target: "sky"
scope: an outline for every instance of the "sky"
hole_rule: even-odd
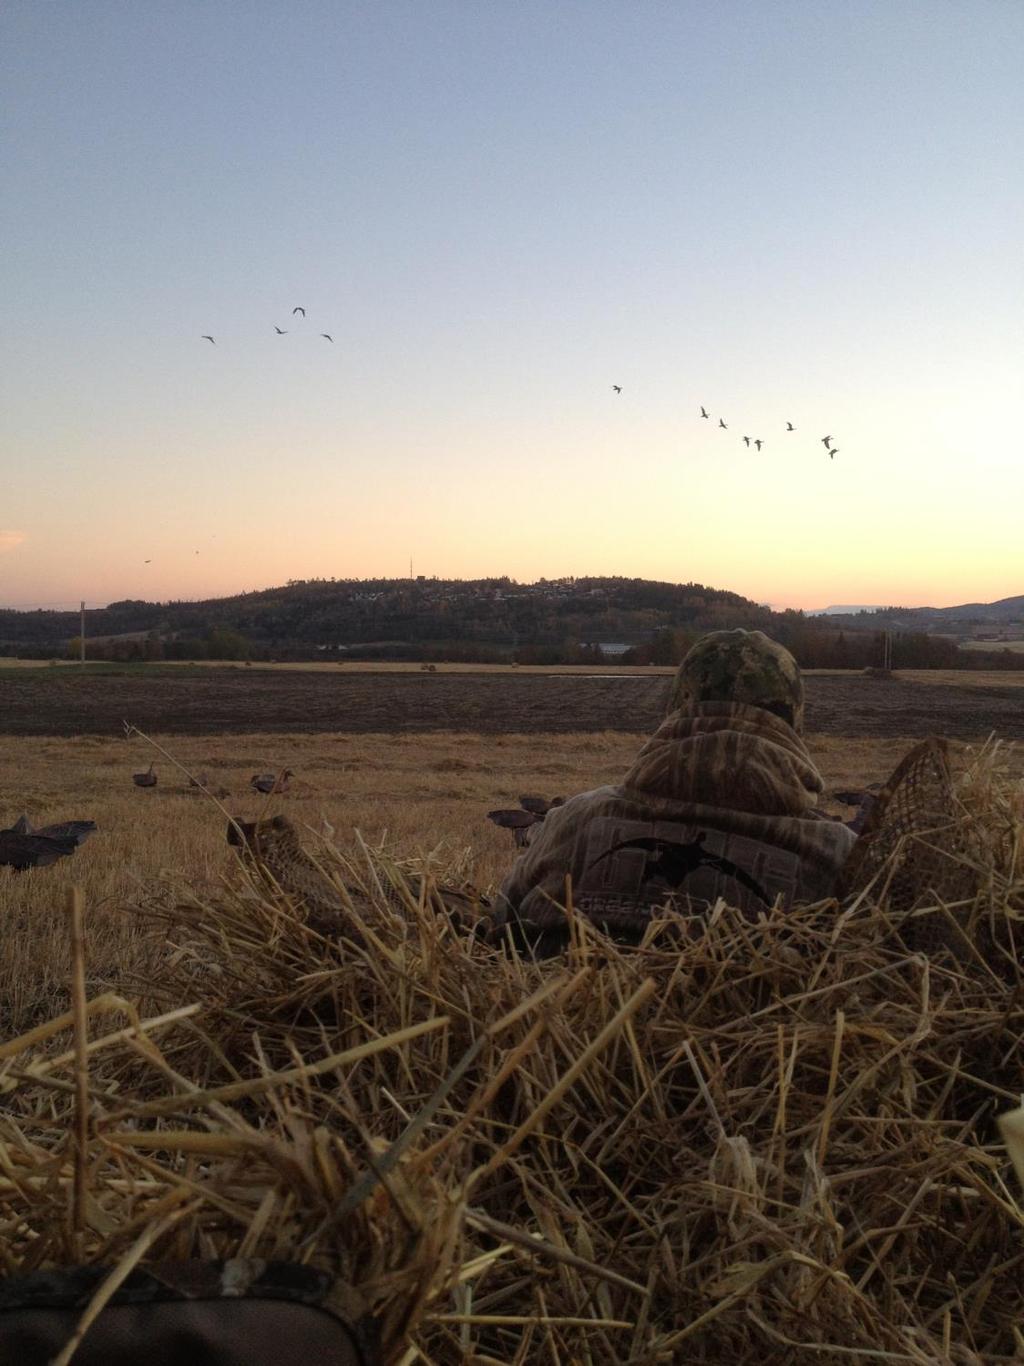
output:
[[[1024,7],[1015,0],[772,0],[362,0],[5,3],[0,12],[0,225],[5,281],[0,313],[0,606],[42,606],[211,596],[314,577],[431,575],[451,577],[613,574],[712,584],[771,604],[813,608],[832,603],[950,604],[1024,594],[1024,395],[1020,336],[1024,285]]]

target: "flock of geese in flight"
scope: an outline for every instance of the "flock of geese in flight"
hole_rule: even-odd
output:
[[[840,452],[831,444],[834,438],[829,434],[820,439],[831,459]],[[742,440],[748,448],[753,445],[759,453],[765,443],[762,438],[753,438],[744,434]],[[700,418],[710,421],[711,415],[704,406],[700,404]],[[728,430],[728,424],[720,416],[717,425],[719,429]],[[785,431],[791,433],[797,430],[793,423],[787,420]],[[612,388],[616,394],[622,394],[622,385],[613,384]]]
[[[292,317],[301,313],[302,319],[306,319],[306,309],[301,306],[295,306],[292,311]],[[278,336],[288,335],[288,329],[282,329],[275,324],[273,329]],[[202,334],[200,338],[206,340],[212,344],[217,345],[214,336],[207,334]],[[325,333],[321,333],[320,336],[333,344],[334,338],[329,334]]]
[[[755,438],[745,435],[741,438],[748,448],[753,445],[759,453],[765,443],[762,438]],[[840,452],[832,446],[833,436],[827,435],[820,439],[831,459]],[[295,306],[292,311],[292,316],[299,314],[305,319],[307,310],[301,306]],[[701,418],[710,420],[710,414],[702,404],[699,409]],[[289,334],[287,329],[282,329],[275,324],[274,329],[276,334],[281,336]],[[728,425],[721,416],[718,420],[718,428],[728,431]],[[202,334],[200,338],[216,345],[215,338],[209,334]],[[788,434],[796,431],[795,425],[788,420],[785,429]],[[612,384],[612,389],[618,395],[622,395],[623,389],[620,384]],[[320,333],[321,337],[332,343],[334,339],[330,334]]]

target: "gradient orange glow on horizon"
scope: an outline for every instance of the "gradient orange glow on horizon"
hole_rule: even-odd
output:
[[[258,6],[241,42],[234,7],[218,1],[183,14],[101,0],[57,11],[11,0],[0,20],[0,77],[9,93],[3,230],[9,278],[0,370],[0,435],[9,472],[0,503],[0,607],[205,598],[312,577],[404,577],[408,571],[451,578],[616,575],[705,583],[782,607],[854,604],[948,605],[1024,594],[1024,417],[1019,334],[1024,196],[1008,133],[1024,121],[1019,65],[1024,11],[989,0],[970,8],[935,0],[825,8],[809,0],[625,8],[613,0],[468,7],[458,0],[361,6],[302,0],[286,11]]]

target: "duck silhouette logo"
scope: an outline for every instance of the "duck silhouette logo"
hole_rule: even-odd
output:
[[[613,846],[595,860],[591,868],[622,849],[638,849],[648,853],[642,876],[644,882],[659,881],[674,890],[678,890],[688,877],[702,867],[706,867],[732,878],[767,905],[771,900],[764,888],[742,868],[731,860],[718,856],[703,848],[707,832],[699,832],[692,841],[682,843],[654,837],[641,837],[624,841]]]

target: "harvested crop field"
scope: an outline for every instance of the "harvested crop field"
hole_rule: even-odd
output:
[[[62,1267],[75,1259],[128,1274],[132,1257],[300,1259],[342,1290],[337,1303],[379,1341],[381,1366],[612,1363],[902,1362],[989,1366],[1023,1359],[1019,1188],[993,1119],[1017,1104],[1024,1049],[1018,928],[1024,911],[1019,793],[1003,784],[991,748],[959,775],[933,888],[902,896],[908,857],[897,848],[884,877],[840,909],[833,900],[751,920],[728,908],[653,924],[642,946],[616,946],[578,920],[565,955],[539,964],[486,943],[435,907],[431,878],[459,885],[466,865],[445,852],[399,864],[384,850],[318,848],[342,901],[326,937],[276,883],[253,866],[201,885],[176,879],[141,889],[127,912],[113,995],[95,975],[95,929],[105,909],[87,897],[90,991],[88,1056],[77,1075],[64,994],[55,983],[10,1022],[3,1047],[0,1204],[11,1270]],[[67,946],[55,932],[35,950],[67,974]],[[435,743],[402,735],[394,749]],[[113,742],[81,740],[76,748],[113,749]],[[78,1166],[68,1133],[82,1134]],[[124,990],[149,1017],[140,1024]]]
[[[0,733],[11,735],[110,735],[120,733],[123,720],[163,734],[194,735],[271,732],[338,733],[469,731],[484,734],[651,731],[663,715],[668,683],[664,674],[481,672],[362,671],[142,667],[78,672],[68,668],[0,670]],[[936,732],[956,739],[980,739],[994,731],[1007,740],[1024,738],[1024,692],[1014,676],[994,683],[991,678],[934,682],[917,673],[882,680],[839,672],[807,675],[807,730],[846,737],[922,737]]]

